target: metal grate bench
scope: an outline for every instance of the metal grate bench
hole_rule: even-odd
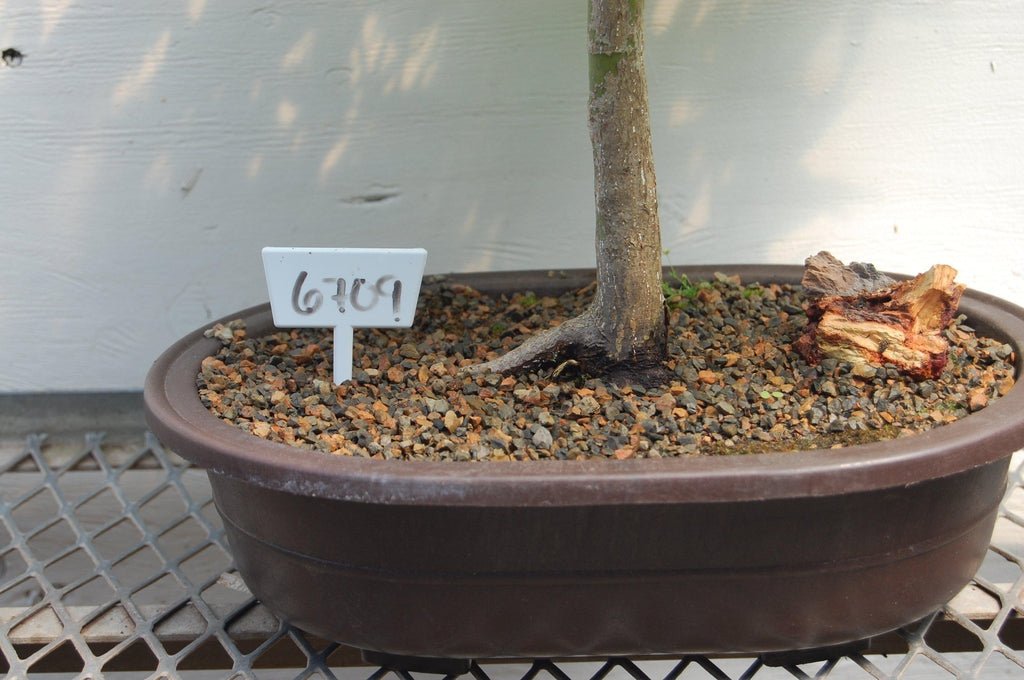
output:
[[[251,595],[235,571],[204,473],[163,448],[130,413],[114,437],[76,431],[84,423],[103,426],[103,413],[57,421],[52,410],[34,434],[3,435],[0,449],[0,668],[12,678],[51,672],[98,678],[124,671],[129,678],[262,678],[411,677],[408,673],[365,665],[358,651],[313,637],[280,621]],[[1024,467],[1019,453],[1011,466],[1011,481],[988,556],[973,582],[939,612],[906,629],[874,639],[869,648],[830,661],[802,664],[798,655],[782,655],[753,659],[692,656],[644,659],[481,661],[464,670],[477,680],[516,678],[667,678],[929,678],[942,677],[1001,678],[1024,677],[1024,561]],[[0,428],[25,429],[24,419],[14,425],[0,417]],[[48,422],[61,431],[48,435],[41,433]]]

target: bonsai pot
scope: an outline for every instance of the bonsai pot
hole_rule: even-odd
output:
[[[679,459],[472,464],[384,461],[335,456],[264,441],[222,422],[201,404],[195,385],[201,361],[220,347],[199,329],[161,355],[146,378],[145,401],[149,426],[167,446],[207,471],[239,572],[264,604],[300,629],[365,650],[409,657],[473,658],[678,653],[761,653],[833,646],[867,638],[908,624],[938,609],[970,580],[985,554],[1004,490],[1010,454],[1024,445],[1024,391],[1019,388],[965,419],[914,436],[832,450]],[[969,291],[960,306],[977,332],[1011,343],[1019,359],[1024,348],[1024,310],[994,297]],[[457,275],[452,278],[487,292],[516,289],[547,293],[587,284],[594,272],[573,271],[556,278],[540,272]],[[785,265],[686,269],[690,279],[709,278],[715,269],[739,274],[745,281],[797,283],[803,270]],[[252,336],[273,331],[269,307],[240,311]]]

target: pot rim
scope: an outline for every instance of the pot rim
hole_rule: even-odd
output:
[[[214,321],[178,340],[157,359],[147,375],[144,392],[146,419],[155,436],[176,453],[215,474],[226,475],[277,490],[344,501],[401,504],[488,506],[575,506],[616,503],[729,502],[818,496],[901,487],[926,479],[956,474],[1006,457],[1024,445],[1024,390],[1017,387],[985,408],[955,422],[910,436],[837,449],[660,459],[463,463],[422,461],[383,461],[335,455],[264,440],[221,421],[201,404],[195,382],[201,361],[218,350],[221,343],[202,334]],[[1016,351],[1018,381],[1024,347],[1024,308],[985,293],[967,291],[959,308],[978,330],[1010,342]],[[519,288],[547,294],[593,281],[593,269],[558,272],[499,272],[448,275],[444,277],[489,292]],[[720,265],[700,267],[676,267],[668,270],[700,279],[719,271],[738,274],[747,281],[798,283],[803,267],[792,265]],[[242,317],[250,328],[272,327],[267,303],[223,317],[221,323]]]

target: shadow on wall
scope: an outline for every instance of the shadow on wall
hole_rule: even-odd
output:
[[[114,10],[96,3],[54,3],[12,16],[0,29],[0,46],[15,45],[29,56],[19,68],[3,68],[0,95],[18,128],[0,140],[4,160],[24,170],[8,178],[0,192],[7,218],[0,242],[0,283],[24,279],[26,255],[34,257],[44,318],[0,306],[30,347],[34,336],[55,337],[90,356],[55,368],[53,381],[101,387],[105,374],[126,375],[118,384],[138,384],[157,347],[213,318],[267,299],[257,254],[262,245],[424,246],[431,250],[428,271],[572,267],[593,265],[592,168],[586,121],[586,3],[533,0],[500,3],[434,2],[267,2],[188,0],[184,3],[139,2]],[[880,9],[878,3],[647,0],[647,58],[664,241],[674,262],[778,259],[775,245],[814,224],[824,206],[858,200],[842,175],[817,172],[819,142],[848,105],[849,84]],[[5,384],[11,389],[34,383],[39,369],[27,366]],[[138,310],[138,323],[124,324],[124,310]]]
[[[108,51],[95,84],[109,91],[105,108],[87,104],[57,177],[71,196],[56,213],[61,224],[84,224],[125,214],[122,194],[158,198],[136,205],[143,218],[166,219],[171,208],[197,243],[223,248],[225,230],[254,243],[409,245],[410,239],[447,245],[430,267],[506,269],[536,262],[538,236],[543,237],[541,258],[569,255],[571,266],[592,261],[592,254],[578,244],[591,241],[592,173],[586,123],[586,4],[533,1],[487,5],[445,2],[422,6],[391,2],[350,5],[274,2],[254,8],[192,0],[186,6],[124,13],[129,36]],[[776,194],[817,196],[830,181],[810,172],[803,159],[842,108],[845,83],[873,8],[826,2],[818,10],[797,12],[786,3],[648,0],[648,70],[666,246],[698,258],[737,210]],[[40,27],[45,39],[71,19],[93,31],[115,25],[109,11],[91,8],[75,16],[63,5],[45,11]],[[781,239],[787,227],[805,221],[807,207],[770,205]],[[224,275],[224,257],[212,255],[188,274],[193,282]],[[184,256],[195,253],[178,232],[145,234]],[[199,198],[204,184],[216,187],[216,197]],[[186,206],[172,203],[181,198],[199,199]],[[414,216],[416,227],[395,226]],[[147,238],[124,244],[145,247]],[[770,238],[754,236],[748,247]]]
[[[430,90],[440,65],[437,54],[444,14],[398,2],[354,3],[272,1],[256,5],[242,1],[165,3],[148,1],[113,7],[107,4],[59,2],[9,8],[0,27],[0,47],[14,44],[23,55],[18,68],[0,68],[0,94],[11,122],[0,142],[0,155],[9,169],[0,191],[5,220],[0,233],[0,288],[24,294],[0,296],[0,314],[9,332],[11,369],[0,376],[0,391],[137,387],[158,348],[212,318],[266,299],[259,259],[261,245],[318,241],[358,243],[380,225],[369,218],[353,228],[339,219],[343,212],[396,202],[401,188],[381,159],[400,159],[405,123],[389,119],[399,111],[430,117],[417,103]],[[56,358],[40,363],[38,351]]]
[[[647,65],[664,247],[671,262],[696,262],[734,261],[778,261],[778,243],[826,218],[831,205],[857,202],[860,188],[846,185],[835,173],[818,172],[827,159],[815,150],[843,113],[850,83],[876,10],[871,4],[823,3],[802,11],[777,3],[715,1],[651,0],[647,2]],[[470,253],[468,270],[593,265],[592,168],[586,125],[586,15],[582,2],[549,36],[553,44],[534,45],[546,54],[548,69],[537,63],[506,111],[493,107],[476,120],[475,137],[499,139],[509,173],[517,178],[509,201],[476,201],[469,205],[459,231],[459,246]],[[448,151],[441,156],[451,168],[467,161],[466,156]],[[534,102],[534,111],[515,108],[522,100]],[[516,116],[530,123],[526,127],[504,119]],[[538,234],[534,241],[521,238],[522,231]],[[495,62],[482,61],[479,67],[495,69]],[[815,253],[821,242],[807,244]]]
[[[593,266],[593,168],[587,128],[586,3],[543,0],[479,3],[461,1],[192,0],[176,3],[142,0],[130,3],[15,3],[4,11],[0,51],[13,46],[25,55],[19,67],[0,66],[0,90],[6,121],[0,152],[8,171],[0,185],[0,290],[33,290],[0,299],[9,368],[0,378],[0,390],[137,388],[157,349],[210,320],[267,299],[258,252],[263,245],[427,246],[429,272]],[[647,58],[664,243],[672,263],[797,261],[820,249],[902,270],[950,258],[966,276],[1001,275],[1020,292],[1020,265],[1013,257],[1021,194],[1013,182],[1021,154],[1019,44],[1012,32],[1021,10],[974,3],[872,3],[730,0],[647,0]],[[993,255],[991,239],[1008,244]]]
[[[818,169],[827,159],[816,158],[815,149],[842,114],[848,100],[851,74],[858,65],[876,8],[870,3],[820,3],[802,13],[780,3],[655,0],[651,5],[648,58],[664,244],[673,262],[721,262],[723,250],[732,254],[728,261],[779,261],[778,245],[789,240],[792,231],[815,222],[833,206],[856,200],[857,189]],[[807,256],[820,247],[809,242]]]

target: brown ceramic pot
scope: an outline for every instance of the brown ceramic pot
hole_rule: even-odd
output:
[[[835,450],[692,459],[476,464],[381,461],[333,456],[267,442],[221,422],[201,405],[194,382],[202,359],[216,352],[219,343],[196,331],[167,350],[150,371],[144,391],[151,430],[169,447],[207,470],[239,571],[264,604],[300,628],[359,648],[399,655],[456,658],[730,652],[759,653],[836,645],[886,632],[933,612],[968,583],[985,554],[1005,485],[1010,453],[1024,446],[1024,392],[1019,387],[977,414],[917,436]],[[1019,358],[1024,348],[1024,310],[985,294],[967,293],[960,308],[979,331],[1012,343]],[[487,291],[517,288],[550,293],[592,280],[593,272],[572,271],[560,278],[537,272],[457,276],[462,281]],[[797,282],[802,269],[776,266],[720,267],[749,281]],[[240,311],[253,335],[273,329],[268,306]],[[683,272],[695,279],[711,276],[713,268]]]

